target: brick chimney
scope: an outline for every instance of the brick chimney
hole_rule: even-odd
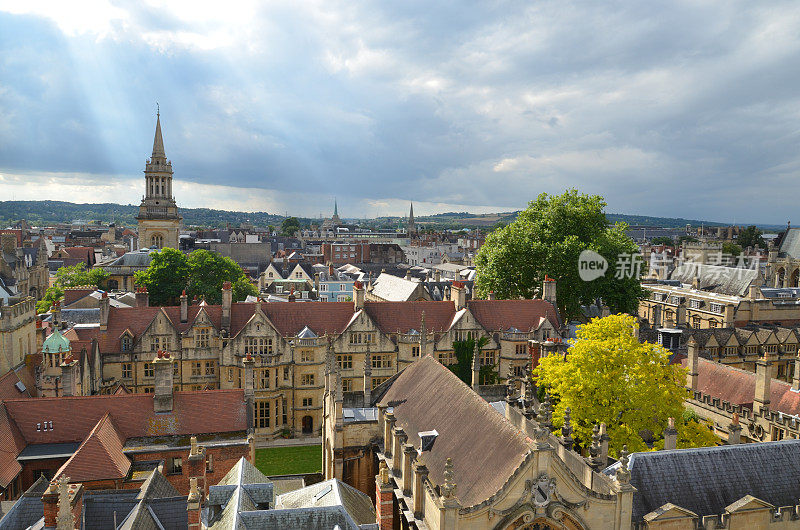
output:
[[[222,307],[221,328],[229,332],[230,331],[231,317],[232,295],[231,283],[227,281],[223,283],[222,292]]]
[[[77,390],[77,380],[79,376],[78,371],[78,361],[70,353],[60,365],[61,371],[61,380],[63,396],[68,397],[78,395]]]
[[[206,463],[206,451],[205,447],[198,445],[197,436],[191,436],[190,441],[190,450],[187,461],[186,468],[186,475],[192,479],[196,479],[200,491],[205,495],[207,494],[208,486],[206,483],[206,472],[207,468]]]
[[[363,283],[359,281],[355,281],[353,287],[353,292],[354,310],[356,311],[360,310],[364,308],[365,296],[365,289]]]
[[[190,480],[190,491],[187,500],[187,506],[188,526],[189,530],[201,530],[201,506],[203,498],[198,488],[197,478],[192,477]]]
[[[149,307],[149,295],[146,287],[140,287],[136,289],[136,307]]]
[[[689,338],[687,345],[688,360],[687,365],[688,370],[686,377],[686,386],[691,390],[692,394],[698,390],[699,368],[699,346],[693,336]]]
[[[450,299],[455,305],[456,312],[466,307],[466,290],[463,282],[459,281],[453,281],[452,284],[450,294]]]
[[[107,327],[110,310],[110,300],[107,292],[103,291],[99,302],[100,318],[100,330],[107,330]]]
[[[756,367],[756,382],[754,400],[754,412],[759,412],[761,407],[769,409],[770,401],[770,392],[772,369],[772,362],[767,359],[765,354],[755,363]]]
[[[669,417],[668,420],[668,426],[664,432],[664,450],[672,450],[677,448],[677,444],[678,432],[675,426],[675,422],[674,418]]]
[[[393,530],[393,518],[394,514],[393,489],[389,476],[389,470],[385,462],[381,460],[379,473],[376,477],[376,522],[380,530]]]
[[[154,412],[171,412],[173,408],[173,359],[168,352],[164,352],[159,350],[156,357],[152,362],[154,365],[155,378],[154,399]]]
[[[545,274],[545,278],[543,282],[542,298],[547,301],[551,302],[555,308],[556,306],[557,299],[556,296],[556,281]]]
[[[188,320],[188,298],[185,290],[183,290],[180,299],[180,321],[185,324]]]

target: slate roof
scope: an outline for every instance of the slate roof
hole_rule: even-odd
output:
[[[13,506],[0,520],[0,530],[17,530],[27,528],[43,518],[43,505],[41,499],[50,482],[41,475],[31,486],[17,501]]]
[[[645,515],[669,502],[702,516],[722,514],[727,506],[747,495],[752,496],[775,506],[794,506],[800,496],[800,482],[796,481],[800,473],[800,440],[784,440],[780,441],[690,449],[636,453],[631,455],[629,465],[632,485],[637,488],[633,502],[633,523],[641,522]],[[604,471],[611,475],[619,465],[615,464]]]
[[[758,271],[754,269],[739,268],[693,263],[684,263],[677,267],[670,275],[670,279],[679,281],[684,284],[692,284],[695,278],[699,278],[699,285],[700,289],[728,295],[745,296],[750,285],[757,277]]]
[[[285,509],[342,506],[358,525],[375,523],[376,515],[372,502],[369,497],[352,487],[336,479],[331,479],[290,492],[278,496],[276,503],[276,510]]]
[[[713,397],[752,409],[755,393],[756,374],[754,373],[700,358],[698,365],[698,390]],[[791,391],[791,384],[772,378],[770,389],[770,409],[791,415],[800,415],[800,392]],[[687,367],[688,359],[682,361],[683,367]]]
[[[448,457],[453,459],[454,482],[458,485],[456,495],[464,507],[480,503],[498,491],[521,464],[530,450],[523,435],[502,417],[484,400],[449,370],[430,356],[426,356],[413,363],[396,378],[381,399],[380,404],[393,407],[398,427],[402,427],[408,436],[408,443],[420,447],[419,432],[435,429],[439,434],[430,452],[426,453],[425,458],[431,481],[440,485],[444,483],[444,465]]]
[[[75,324],[100,323],[100,308],[73,308],[71,309],[61,309],[59,315],[59,321],[71,324]],[[52,321],[53,314],[49,314],[42,319],[48,322]],[[126,307],[120,304],[119,307]]]
[[[381,273],[375,281],[371,294],[376,297],[388,301],[413,301],[416,293],[420,292],[420,282],[405,279],[386,273]]]
[[[793,228],[789,228],[781,234],[781,240],[778,248],[779,256],[783,257],[786,256],[796,259],[800,258],[800,229],[795,227]]]

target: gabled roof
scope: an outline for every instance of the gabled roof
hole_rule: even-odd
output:
[[[467,306],[479,323],[489,332],[502,331],[510,326],[515,327],[526,332],[537,329],[541,322],[541,318],[545,318],[550,321],[554,329],[558,329],[560,325],[559,317],[557,311],[550,302],[540,299],[531,300],[467,300]]]
[[[414,301],[417,293],[421,291],[421,283],[416,281],[408,280],[386,273],[381,273],[375,281],[373,290],[371,292],[372,295],[382,300],[391,301]]]
[[[454,482],[458,485],[456,495],[464,507],[475,505],[485,500],[498,491],[521,464],[530,451],[523,434],[497,413],[493,407],[459,379],[452,372],[430,356],[426,356],[413,363],[397,376],[380,401],[381,405],[392,406],[398,427],[403,428],[408,436],[408,443],[420,447],[419,432],[435,429],[439,434],[431,450],[424,455],[431,482],[440,485],[444,483],[444,468],[447,457],[453,459]]]
[[[6,488],[20,472],[22,468],[16,458],[19,453],[25,448],[26,444],[25,439],[22,435],[16,423],[8,413],[4,403],[0,403],[0,487]]]
[[[280,495],[276,501],[276,510],[298,508],[309,508],[342,506],[358,525],[375,523],[376,519],[375,511],[371,500],[367,495],[337,479],[332,479]]]
[[[800,496],[800,486],[796,478],[800,473],[800,440],[785,440],[776,442],[766,442],[691,449],[634,453],[630,457],[631,484],[638,489],[634,494],[633,507],[633,522],[638,523],[648,514],[669,502],[702,516],[722,514],[728,506],[749,495],[776,506],[794,506]],[[606,470],[606,474],[612,474],[619,465],[615,464]]]
[[[130,461],[122,452],[124,440],[117,431],[108,413],[106,413],[92,430],[76,451],[61,467],[56,473],[56,479],[63,474],[69,477],[72,482],[86,482],[96,480],[125,478],[131,465]]]

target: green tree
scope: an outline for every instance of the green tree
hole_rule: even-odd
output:
[[[136,285],[148,287],[150,305],[178,305],[182,291],[186,290],[188,297],[202,297],[210,304],[221,304],[221,291],[224,282],[229,281],[232,285],[233,301],[242,301],[250,294],[257,295],[257,289],[247,278],[239,265],[231,259],[214,252],[202,249],[195,250],[188,256],[175,249],[166,248],[152,254],[151,264],[146,270],[137,272],[135,276]]]
[[[687,235],[680,235],[678,239],[680,244],[687,242],[697,242],[699,241],[696,237]]]
[[[651,242],[652,245],[660,245],[673,246],[675,241],[670,237],[666,236],[659,236],[652,239]]]
[[[590,443],[593,423],[606,423],[610,440],[610,453],[615,456],[625,443],[632,452],[648,450],[639,433],[649,431],[661,439],[669,417],[675,418],[679,426],[685,410],[684,401],[689,395],[685,387],[685,370],[678,365],[669,364],[669,351],[656,344],[640,343],[634,333],[637,322],[634,316],[618,314],[603,318],[597,318],[579,328],[566,357],[553,355],[543,358],[534,373],[538,385],[548,387],[556,402],[554,418],[556,424],[562,424],[565,408],[570,407],[575,439],[584,446]],[[694,447],[708,445],[711,440],[700,430],[692,430],[687,421],[680,431],[686,439],[685,445]]]
[[[766,248],[766,244],[763,238],[763,232],[754,225],[751,225],[740,231],[736,241],[741,248],[753,247],[754,248]]]
[[[456,363],[447,367],[460,379],[468,385],[472,385],[472,360],[476,343],[475,339],[471,337],[462,341],[454,341],[453,346],[456,359]],[[483,384],[495,384],[497,381],[497,373],[492,366],[481,366],[479,374],[479,380]],[[479,349],[486,345],[488,341],[488,337],[481,337],[477,342]]]
[[[295,217],[288,217],[281,223],[281,234],[286,237],[293,237],[296,231],[300,230],[300,225],[299,220]]]
[[[727,242],[723,242],[722,246],[722,250],[723,254],[726,254],[732,256],[739,256],[742,252],[742,247],[738,244]]]
[[[601,196],[579,194],[574,188],[559,196],[539,195],[512,223],[489,234],[476,257],[478,294],[484,296],[493,290],[498,298],[533,298],[547,275],[557,281],[557,298],[559,309],[567,319],[580,316],[580,305],[592,303],[599,297],[614,311],[635,312],[644,293],[635,274],[624,274],[635,270],[632,266],[617,278],[616,267],[618,259],[638,255],[638,247],[625,233],[626,225],[622,222],[609,227],[603,210],[606,204]],[[582,281],[579,274],[579,256],[583,250],[592,250],[603,256],[610,265],[605,275],[591,281]]]
[[[187,286],[189,282],[190,272],[187,256],[181,251],[170,248],[165,248],[151,254],[151,263],[145,271],[137,271],[134,276],[135,284],[141,287],[146,287],[149,293],[149,303],[154,306],[167,305],[177,305],[182,292]]]
[[[37,312],[42,313],[49,311],[55,301],[62,299],[64,295],[64,289],[69,287],[84,286],[92,286],[96,288],[102,288],[108,278],[109,274],[103,269],[99,268],[87,269],[85,263],[80,263],[73,266],[63,267],[59,268],[56,272],[56,277],[52,286],[48,287],[41,301],[37,302]]]

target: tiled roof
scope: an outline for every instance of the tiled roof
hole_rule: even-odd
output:
[[[373,505],[369,497],[365,494],[337,479],[331,479],[280,495],[276,501],[276,509],[306,508],[342,505],[358,525],[375,523],[376,517]]]
[[[631,484],[636,487],[633,504],[633,523],[641,522],[644,516],[669,502],[702,516],[722,514],[727,506],[748,495],[777,506],[794,506],[800,496],[800,483],[796,480],[800,473],[800,440],[785,440],[776,442],[768,442],[690,449],[633,453],[630,458]],[[616,465],[605,470],[607,474],[615,470]]]
[[[27,443],[81,442],[106,413],[110,415],[120,435],[124,438],[232,432],[243,431],[247,429],[243,390],[226,390],[174,392],[173,411],[168,413],[155,413],[153,409],[153,394],[120,394],[76,397],[40,398],[33,400],[8,400],[3,403]],[[37,431],[37,423],[52,422],[52,429]],[[0,448],[9,447],[4,443]]]
[[[713,397],[718,397],[722,400],[747,407],[752,409],[755,393],[756,374],[754,373],[700,358],[698,368],[698,390]],[[770,408],[786,414],[800,415],[800,392],[791,391],[791,384],[772,378],[770,389]],[[688,360],[683,360],[683,366],[687,366]]]
[[[455,313],[455,307],[453,303],[448,301],[444,302],[421,301],[411,302],[403,302],[367,301],[364,305],[364,310],[382,331],[386,333],[405,332],[411,329],[421,330],[422,313],[425,313],[425,325],[428,332],[439,332],[448,330]]]
[[[10,399],[16,399],[32,397],[31,392],[35,392],[35,377],[33,373],[34,365],[21,364],[0,377],[0,401]],[[19,382],[25,389],[20,391]]]
[[[467,300],[467,306],[483,327],[489,331],[500,331],[512,326],[526,332],[538,328],[543,317],[549,319],[555,329],[560,328],[558,313],[550,302],[539,299],[532,300]]]
[[[415,299],[422,294],[421,283],[416,281],[408,280],[386,273],[381,273],[375,281],[373,290],[371,292],[372,295],[382,300],[391,301],[410,301]]]
[[[420,447],[419,432],[435,429],[439,434],[431,450],[424,455],[432,483],[440,485],[444,483],[444,468],[447,457],[453,460],[454,481],[458,486],[456,495],[463,506],[472,506],[485,500],[498,491],[521,464],[530,450],[523,435],[499,414],[484,400],[450,371],[430,356],[426,356],[413,363],[398,376],[381,400],[381,405],[392,406],[398,427],[403,428],[408,436],[408,443]]]
[[[92,430],[76,451],[62,466],[56,473],[56,478],[63,474],[69,477],[72,482],[85,482],[95,480],[125,478],[132,462],[122,453],[124,440],[117,431],[108,413],[106,413]]]
[[[8,413],[5,405],[0,402],[0,487],[6,488],[22,470],[21,465],[17,462],[16,457],[26,446],[25,440],[16,424]]]

